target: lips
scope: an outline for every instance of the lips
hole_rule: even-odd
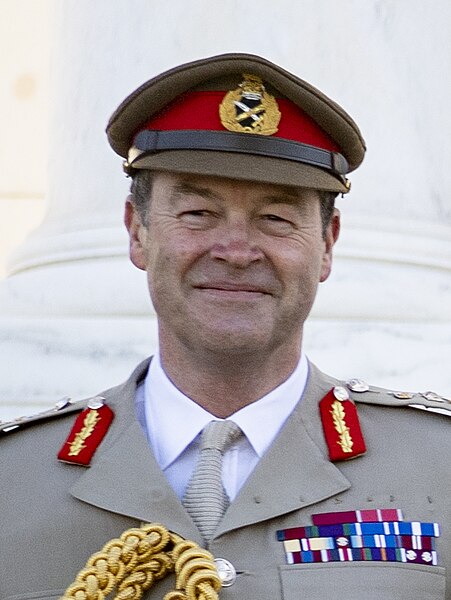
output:
[[[259,293],[266,294],[270,293],[267,290],[257,286],[245,284],[234,285],[226,284],[206,284],[198,286],[194,286],[198,289],[210,290],[214,290],[228,292],[240,292]]]
[[[228,294],[231,296],[240,294],[244,297],[248,294],[249,296],[254,295],[278,296],[281,292],[281,285],[276,276],[270,268],[256,265],[255,268],[238,271],[236,270],[214,269],[211,265],[197,264],[189,273],[186,279],[191,288],[207,292],[207,291]]]
[[[262,294],[266,294],[273,295],[268,286],[264,286],[259,284],[244,282],[211,281],[193,286],[197,289],[211,291],[237,293]]]

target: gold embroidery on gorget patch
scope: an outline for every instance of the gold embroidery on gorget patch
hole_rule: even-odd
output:
[[[83,422],[83,428],[76,435],[70,446],[69,456],[77,456],[86,446],[84,443],[85,440],[90,437],[93,432],[95,425],[99,422],[100,418],[99,414],[97,410],[91,410],[86,416]]]
[[[346,426],[345,417],[345,412],[341,402],[335,401],[332,405],[332,410],[329,412],[331,413],[335,429],[339,434],[341,440],[337,442],[345,453],[349,453],[352,452],[353,442],[349,432],[349,428]]]

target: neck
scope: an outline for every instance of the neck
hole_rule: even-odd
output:
[[[300,357],[300,344],[288,353],[286,347],[267,356],[247,355],[243,354],[228,356],[199,356],[192,352],[176,352],[161,343],[160,352],[162,365],[167,375],[178,389],[209,412],[219,418],[226,418],[264,396],[286,380],[295,369]]]

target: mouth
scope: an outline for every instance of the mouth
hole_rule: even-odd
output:
[[[195,286],[193,287],[203,293],[219,298],[241,300],[249,300],[271,295],[268,289],[258,285],[243,283],[218,283],[214,282]]]

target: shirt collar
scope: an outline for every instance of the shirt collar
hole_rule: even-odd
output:
[[[199,434],[208,422],[219,419],[194,402],[175,387],[162,368],[158,354],[152,360],[145,381],[145,409],[148,435],[158,463],[162,469],[168,467],[187,447]],[[308,362],[303,354],[293,373],[280,385],[262,398],[238,411],[229,417],[240,427],[257,455],[261,457],[273,441],[304,392],[308,376]]]

